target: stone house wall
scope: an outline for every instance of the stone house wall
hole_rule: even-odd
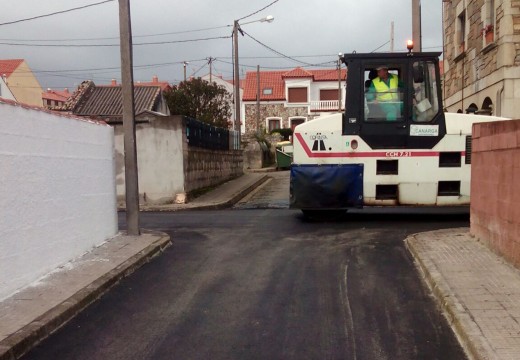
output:
[[[260,106],[260,129],[266,130],[266,119],[272,117],[282,118],[282,128],[290,128],[289,119],[292,117],[302,117],[308,119],[315,117],[308,114],[308,106],[293,106],[287,107],[282,103],[273,104],[261,103]],[[257,108],[256,104],[250,104],[246,103],[245,105],[246,133],[253,133],[257,131],[256,123],[257,115]]]

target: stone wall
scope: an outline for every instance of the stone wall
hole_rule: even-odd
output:
[[[228,180],[243,175],[243,165],[242,150],[232,150],[228,151],[220,150],[212,150],[193,147],[187,147],[185,157],[186,161],[185,166],[185,191],[188,193],[194,190],[216,185]]]
[[[520,120],[473,124],[473,143],[471,175],[471,233],[486,243],[496,252],[520,268],[520,192],[517,187],[520,182]]]
[[[260,129],[265,133],[266,125],[266,119],[272,117],[278,117],[282,118],[282,128],[290,128],[289,119],[291,117],[300,117],[309,118],[307,106],[287,107],[282,103],[277,104],[260,104]],[[257,131],[256,122],[257,124],[257,109],[256,104],[245,104],[245,124],[246,126],[245,133],[253,133]]]
[[[516,118],[515,114],[516,108],[506,104],[509,93],[514,91],[514,87],[503,83],[505,78],[512,77],[517,79],[516,73],[503,71],[505,67],[517,65],[514,54],[520,49],[515,50],[515,40],[513,26],[514,17],[519,15],[513,14],[510,5],[516,0],[509,0],[495,1],[495,17],[493,33],[493,41],[489,42],[485,39],[485,35],[482,30],[486,24],[485,0],[460,0],[443,3],[444,11],[444,78],[443,82],[445,106],[450,112],[465,111],[472,103],[476,104],[480,111],[487,97],[492,103],[493,115],[503,116]],[[458,17],[463,8],[466,3],[466,23],[465,46],[463,51],[459,48]]]

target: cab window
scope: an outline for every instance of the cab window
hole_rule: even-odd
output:
[[[371,65],[364,68],[365,91],[364,102],[364,121],[371,122],[403,121],[403,116],[404,83],[402,77],[402,72],[400,66],[384,65]]]
[[[436,79],[435,64],[431,61],[418,61],[413,64],[413,113],[412,115],[415,122],[427,123],[432,121],[439,110],[439,105]]]

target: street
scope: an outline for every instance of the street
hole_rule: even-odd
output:
[[[27,355],[23,359],[383,359],[466,359],[464,353],[422,281],[403,242],[408,234],[436,229],[468,226],[469,215],[462,213],[443,214],[413,211],[356,212],[334,221],[307,221],[300,212],[284,208],[279,191],[287,177],[280,172],[260,190],[231,210],[141,214],[142,227],[168,232],[174,244],[161,255],[121,282],[104,296]],[[120,214],[120,223],[124,222],[124,214]],[[274,201],[270,204],[268,192]]]

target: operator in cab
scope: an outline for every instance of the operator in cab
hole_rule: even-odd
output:
[[[386,120],[393,121],[401,117],[402,111],[402,92],[404,85],[397,75],[389,73],[388,66],[383,65],[376,68],[378,76],[371,80],[371,82],[367,92],[366,100],[375,104],[379,104],[386,117]]]

